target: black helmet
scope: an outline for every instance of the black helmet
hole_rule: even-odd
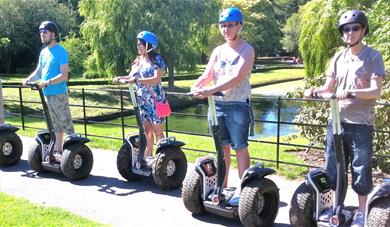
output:
[[[39,30],[44,29],[45,29],[53,33],[55,33],[56,38],[58,38],[59,34],[59,30],[57,24],[55,22],[49,21],[44,21],[44,23],[43,21],[39,27]]]
[[[365,35],[369,32],[369,29],[368,20],[366,16],[362,11],[358,10],[351,10],[342,14],[339,20],[339,23],[338,28],[341,34],[342,34],[342,30],[344,25],[352,23],[359,23],[364,28],[366,28]]]

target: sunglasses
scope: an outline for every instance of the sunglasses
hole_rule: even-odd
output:
[[[350,33],[352,30],[352,32],[356,32],[362,29],[362,27],[357,25],[353,26],[350,26],[352,27],[346,26],[342,29],[343,33]]]
[[[40,28],[39,33],[44,33],[45,34],[49,32],[49,30],[45,29],[41,29]]]
[[[218,25],[221,27],[219,28],[230,28],[228,29],[234,28],[232,27],[239,25],[236,23],[232,23],[230,24],[222,24]]]

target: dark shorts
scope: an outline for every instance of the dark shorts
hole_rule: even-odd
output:
[[[354,124],[342,123],[341,126],[344,146],[346,167],[351,163],[352,181],[352,187],[355,192],[360,195],[367,195],[371,190],[373,186],[372,179],[372,166],[371,162],[373,153],[373,126],[361,124]],[[336,188],[336,162],[333,141],[333,136],[332,123],[329,121],[327,131],[326,160],[326,168],[331,186],[332,190]]]
[[[216,101],[216,108],[218,121],[222,143],[222,147],[223,146],[230,144],[233,150],[237,151],[248,147],[248,137],[250,121],[250,105],[244,102],[220,102]]]

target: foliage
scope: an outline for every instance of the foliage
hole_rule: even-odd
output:
[[[13,72],[18,68],[30,68],[36,66],[37,57],[41,48],[41,42],[38,32],[38,28],[41,22],[45,20],[52,20],[58,23],[62,34],[67,34],[74,26],[74,20],[72,12],[68,11],[65,5],[59,3],[55,0],[42,0],[38,1],[32,0],[21,0],[17,1],[11,0],[0,0],[0,38],[6,38],[10,41],[7,48],[0,48],[0,56],[2,60],[0,62],[0,72]]]
[[[69,73],[70,77],[83,75],[84,69],[85,71],[84,64],[84,63],[87,59],[89,51],[87,47],[87,46],[82,39],[78,37],[73,33],[71,33],[61,44],[65,47],[68,52],[69,56]]]
[[[306,80],[306,87],[318,87],[324,84],[325,78],[324,74],[327,64],[336,51],[343,45],[337,27],[339,15],[347,9],[360,9],[366,11],[369,18],[370,28],[370,33],[365,41],[369,45],[380,51],[384,57],[386,70],[389,70],[390,66],[390,26],[388,22],[390,21],[390,7],[387,2],[382,0],[378,1],[336,0],[332,1],[320,0],[315,0],[306,4],[299,12],[302,20],[300,25],[301,29],[299,43],[299,48],[302,54],[305,64]],[[325,124],[328,117],[328,105],[324,103],[306,102],[301,108],[295,121],[308,124]],[[376,110],[376,120],[375,125],[378,130],[390,131],[390,106],[377,105]],[[376,154],[390,156],[390,134],[377,132],[375,136],[374,147]],[[302,135],[311,140],[317,142],[323,142],[325,137],[325,128],[317,127],[302,126]],[[381,103],[389,103],[390,99],[390,82],[387,78],[383,84]],[[374,163],[383,170],[390,170],[390,159],[379,159]],[[298,90],[296,96],[302,97],[302,92]]]
[[[125,73],[126,69],[130,68],[130,64],[136,55],[136,36],[140,31],[147,30],[154,32],[159,37],[159,50],[165,58],[168,66],[170,80],[173,86],[173,69],[194,69],[194,67],[200,57],[200,53],[205,50],[208,39],[208,33],[211,25],[217,17],[217,11],[213,9],[218,8],[216,1],[208,1],[204,0],[200,1],[182,0],[163,1],[145,0],[124,0],[101,1],[85,0],[79,3],[80,15],[86,17],[81,29],[82,35],[90,45],[92,56],[89,57],[87,66],[88,70],[95,69],[98,75],[110,77]]]
[[[270,1],[264,0],[243,1],[241,0],[223,0],[223,8],[234,6],[239,7],[243,11],[244,17],[244,26],[242,32],[242,37],[252,45],[255,49],[256,54],[264,56],[274,54],[281,47],[280,44],[281,34],[277,20],[276,20],[272,5]]]
[[[281,41],[283,46],[283,49],[289,52],[296,54],[298,54],[299,35],[300,33],[300,25],[301,21],[300,14],[296,13],[294,13],[286,22],[286,23],[283,28],[282,31],[284,35]]]

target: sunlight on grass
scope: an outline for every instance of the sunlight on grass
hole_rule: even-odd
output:
[[[109,225],[104,225],[70,213],[62,209],[57,208],[40,206],[29,202],[25,199],[21,199],[11,196],[5,194],[0,192],[0,226],[70,226],[107,226]]]

